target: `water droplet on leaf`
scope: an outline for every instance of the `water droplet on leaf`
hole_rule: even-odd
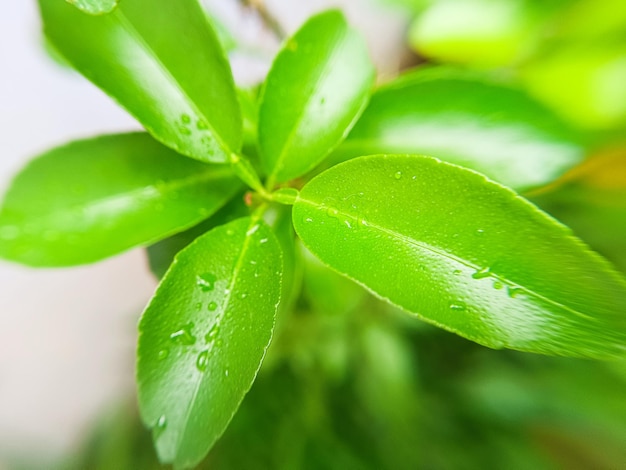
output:
[[[209,343],[213,342],[217,336],[219,332],[219,324],[215,323],[211,328],[207,334],[205,336],[205,340],[208,344]]]
[[[169,349],[165,348],[165,349],[160,350],[157,357],[158,357],[158,360],[162,360],[166,359],[169,355]]]
[[[401,171],[397,171],[394,175],[394,177],[396,180],[400,180],[402,177],[402,173]]]
[[[332,208],[332,207],[327,209],[327,214],[329,217],[336,218],[338,217],[338,211],[336,208]]]
[[[211,301],[208,305],[208,310],[211,311],[215,311],[217,308],[217,303],[213,301]]]
[[[492,274],[489,267],[484,267],[472,274],[472,278],[475,279],[481,279],[486,278],[491,276]]]
[[[201,290],[205,292],[212,291],[215,287],[215,282],[217,281],[217,277],[211,273],[203,273],[197,277],[197,284],[201,289]]]
[[[153,428],[154,439],[158,438],[158,436],[164,432],[167,426],[167,421],[165,416],[161,415],[158,419]]]
[[[461,302],[454,302],[450,304],[449,308],[454,311],[465,311],[467,308],[465,303]]]
[[[205,372],[208,366],[209,352],[208,350],[203,350],[198,356],[196,361],[196,365],[197,369],[201,372]]]
[[[170,335],[171,340],[187,346],[192,345],[196,342],[196,339],[192,332],[194,325],[191,321],[185,325],[181,328]]]

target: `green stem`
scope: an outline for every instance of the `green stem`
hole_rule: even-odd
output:
[[[233,171],[244,183],[257,192],[265,199],[271,200],[271,195],[265,188],[261,182],[259,177],[254,168],[246,158],[233,153],[230,156],[230,160]]]

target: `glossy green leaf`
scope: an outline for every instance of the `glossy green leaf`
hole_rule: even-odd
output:
[[[236,219],[249,215],[249,209],[244,202],[244,196],[240,193],[233,198],[214,214],[209,218],[185,231],[177,233],[150,246],[146,249],[150,271],[160,280],[169,268],[178,252],[179,252],[200,236],[219,225],[223,225]]]
[[[287,42],[276,58],[268,75],[261,97],[259,116],[259,144],[263,167],[272,181],[282,182],[302,175],[319,163],[344,137],[366,104],[375,73],[362,38],[348,26],[342,14],[337,11],[329,11],[313,17]]]
[[[75,142],[49,151],[31,162],[14,180],[5,196],[0,212],[0,257],[32,266],[63,266],[93,262],[137,246],[152,243],[196,224],[209,216],[227,201],[241,187],[228,168],[205,164],[183,157],[143,133],[107,136]]]
[[[128,110],[154,137],[183,154],[203,161],[218,162],[228,161],[232,152],[238,152],[242,139],[242,123],[230,68],[216,36],[196,0],[123,0],[112,13],[100,16],[85,15],[65,2],[58,0],[39,0],[45,33],[54,45],[74,67]]]
[[[178,254],[174,263],[163,279],[140,321],[137,372],[141,415],[145,423],[152,428],[157,451],[162,462],[174,464],[176,468],[188,468],[198,463],[224,431],[253,382],[271,338],[281,287],[282,263],[279,244],[266,224],[253,218],[242,218],[208,232]]]
[[[108,13],[117,7],[119,0],[65,0],[69,3],[72,4],[84,12],[94,15],[98,15]]]
[[[337,151],[334,159],[387,152],[398,153],[426,154],[476,170],[501,183],[519,190],[547,184],[584,159],[585,145],[581,136],[520,90],[470,75],[444,69],[434,68],[415,72],[402,77],[377,91],[347,139]]]
[[[353,159],[324,172],[304,186],[294,206],[293,216],[295,228],[305,245],[326,264],[361,283],[381,297],[432,323],[489,347],[504,347],[540,353],[596,357],[623,356],[626,348],[626,282],[600,257],[591,251],[566,228],[511,191],[474,172],[428,157],[380,155]]]

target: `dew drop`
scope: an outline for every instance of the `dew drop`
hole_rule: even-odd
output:
[[[249,236],[253,235],[259,228],[259,226],[260,225],[256,224],[246,232],[246,235]]]
[[[266,238],[264,238],[259,241],[260,244],[264,244],[268,242],[268,239]]]
[[[208,130],[208,126],[206,122],[202,120],[199,120],[197,123],[197,129],[200,130]]]
[[[199,302],[197,303],[196,304],[196,310],[199,311],[202,309],[202,304],[203,303]]]
[[[396,180],[400,180],[402,177],[402,173],[401,171],[397,171],[394,175],[394,177]]]
[[[213,301],[211,301],[210,303],[209,301],[208,307],[207,307],[209,311],[215,311],[217,308],[217,303]]]
[[[310,217],[306,217],[304,221],[307,223],[309,223],[313,222],[313,219]]]
[[[247,293],[242,293],[240,296],[241,299],[245,299],[248,295]]]
[[[161,350],[158,353],[158,360],[162,361],[162,360],[166,359],[169,355],[169,349],[166,348]]]
[[[201,372],[205,372],[208,366],[209,352],[208,350],[203,350],[198,356],[196,361],[196,365],[197,369]]]
[[[197,276],[197,280],[196,282],[203,292],[213,291],[215,287],[215,282],[217,281],[217,277],[211,273],[204,273]]]
[[[227,378],[229,375],[229,369],[225,369],[224,374]]]
[[[347,220],[344,220],[344,224],[350,229],[352,229],[352,226],[349,220],[345,219]]]
[[[508,287],[507,290],[508,295],[510,298],[514,298],[519,296],[519,295],[523,294],[524,290],[522,288],[518,287]]]
[[[458,269],[457,269],[453,271],[453,275],[456,275],[457,276],[462,274],[462,270]]]
[[[256,265],[257,263],[257,261],[253,260],[251,260],[250,263],[252,265]]]
[[[486,278],[491,276],[492,274],[489,267],[484,267],[473,273],[472,276],[473,279],[481,279]]]
[[[327,210],[327,214],[329,217],[336,218],[338,217],[338,210],[335,208],[328,208]]]
[[[194,335],[193,337],[192,330],[194,325],[191,321],[178,330],[169,335],[171,340],[182,344],[187,346],[192,345],[197,341]]]
[[[207,334],[205,336],[205,341],[208,343],[212,343],[216,338],[219,332],[219,324],[215,323],[211,328]]]
[[[484,234],[484,230],[483,229],[479,229],[476,231],[477,235],[482,235]]]
[[[190,129],[185,127],[181,127],[180,129],[180,133],[184,135],[191,135],[191,133],[192,133]]]
[[[158,419],[153,428],[153,433],[154,439],[158,439],[158,438],[165,430],[167,426],[167,421],[165,416],[161,415]]]
[[[181,117],[181,121],[185,124],[189,124],[191,122],[191,118],[190,116],[186,114],[182,114]]]
[[[465,311],[467,308],[465,303],[461,302],[454,302],[449,305],[449,308],[454,311]]]
[[[502,282],[498,281],[494,281],[493,286],[494,289],[499,290],[503,288],[504,286]]]
[[[157,435],[163,432],[167,426],[167,421],[165,415],[161,415],[154,426],[154,431]]]

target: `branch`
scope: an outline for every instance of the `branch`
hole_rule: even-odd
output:
[[[266,28],[270,30],[281,42],[283,40],[288,36],[278,21],[268,10],[265,5],[263,0],[238,0],[243,6],[252,9],[258,14]]]

